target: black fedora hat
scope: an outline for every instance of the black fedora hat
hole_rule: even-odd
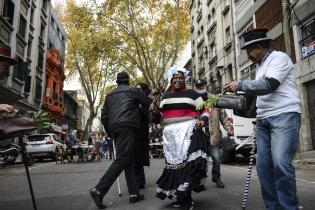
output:
[[[265,42],[269,42],[273,39],[271,39],[267,37],[267,32],[270,30],[266,27],[262,26],[263,27],[257,27],[248,31],[243,34],[242,35],[243,40],[243,44],[241,44],[241,49],[246,49],[253,44],[258,43]]]

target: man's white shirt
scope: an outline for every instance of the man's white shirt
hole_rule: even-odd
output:
[[[300,100],[297,86],[295,80],[295,69],[294,65],[288,55],[282,52],[278,51],[272,51],[270,55],[262,63],[257,65],[256,74],[256,80],[268,77],[269,78],[274,78],[280,82],[280,86],[273,92],[269,94],[261,96],[257,96],[257,100],[256,104],[257,108],[257,118],[265,118],[277,115],[288,112],[296,112],[301,113],[300,104]]]

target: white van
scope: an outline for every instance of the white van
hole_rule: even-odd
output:
[[[252,135],[254,130],[254,126],[253,122],[255,122],[256,118],[246,118],[237,116],[233,114],[233,110],[225,109],[227,110],[225,110],[229,118],[232,123],[234,131],[234,135],[229,137],[221,125],[222,139],[222,146],[221,144],[222,152],[222,162],[225,163],[229,163],[234,161],[236,156],[236,154],[240,154],[244,156],[244,157],[248,157],[250,156],[250,152],[252,148],[252,143],[253,141],[251,140],[245,143],[243,142],[246,140]],[[241,143],[245,144],[240,147],[236,151],[236,149]]]

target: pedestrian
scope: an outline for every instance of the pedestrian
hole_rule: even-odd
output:
[[[266,209],[271,210],[281,209],[288,210],[295,210],[299,209],[299,203],[297,195],[295,175],[295,169],[292,164],[299,140],[299,131],[301,123],[301,113],[299,92],[295,80],[295,68],[289,56],[283,52],[272,50],[270,46],[271,39],[268,38],[266,34],[268,30],[266,27],[257,27],[243,35],[245,45],[241,48],[246,50],[249,59],[253,62],[257,64],[256,71],[255,80],[233,81],[227,87],[234,91],[243,91],[250,95],[257,96],[256,107],[257,105],[256,128],[257,152],[256,164],[257,172],[260,181],[262,194]]]
[[[10,67],[13,65],[17,64],[17,61],[13,58],[11,56],[11,47],[1,42],[0,43],[0,80],[2,80],[10,76]],[[11,105],[3,103],[2,104],[0,100],[0,112],[5,112],[10,113],[14,112],[14,107]]]
[[[222,134],[220,128],[220,123],[227,132],[228,135],[231,135],[231,126],[228,121],[228,117],[224,109],[221,109],[213,108],[211,114],[209,118],[209,123],[207,123],[205,127],[206,133],[210,134],[209,135],[210,147],[210,154],[213,162],[212,173],[212,181],[217,184],[215,185],[219,188],[224,188],[225,186],[221,179],[221,173],[220,169],[221,161],[221,156],[220,143],[222,139]],[[198,80],[197,80],[195,85],[196,89],[196,92],[201,96],[204,101],[208,101],[207,83],[204,79],[200,79]]]
[[[128,190],[130,195],[129,202],[134,203],[144,199],[144,195],[139,193],[139,189],[135,177],[134,154],[134,149],[135,133],[140,131],[141,127],[139,105],[141,105],[145,110],[149,108],[150,103],[147,97],[137,88],[129,86],[129,78],[128,74],[124,72],[118,73],[116,82],[119,86],[105,97],[105,103],[102,110],[101,120],[107,134],[114,139],[116,154],[116,158],[95,187],[90,190],[90,194],[98,208],[102,209],[107,207],[103,203],[103,198],[119,175],[124,169]]]
[[[150,144],[149,135],[149,110],[144,108],[140,107],[141,121],[141,131],[136,133],[135,140],[135,169],[137,182],[140,189],[144,189],[146,184],[146,182],[144,170],[144,166],[148,166],[150,165],[149,156],[149,142]],[[138,88],[147,96],[148,100],[150,100],[149,95],[151,91],[148,85],[144,83],[139,83],[135,86]]]
[[[209,146],[207,137],[198,139],[194,138],[196,132],[204,134],[202,130],[196,128],[204,126],[208,119],[209,113],[207,109],[201,115],[196,111],[196,107],[203,103],[202,99],[196,91],[185,88],[185,80],[188,76],[188,70],[175,66],[168,70],[168,79],[171,85],[169,89],[163,96],[161,101],[159,110],[152,104],[149,110],[152,110],[154,123],[158,123],[162,119],[164,124],[163,135],[163,147],[165,159],[165,166],[162,174],[157,182],[157,197],[161,199],[176,197],[176,201],[172,203],[173,207],[177,208],[181,207],[185,210],[191,210],[193,207],[193,202],[191,194],[192,191],[199,192],[205,189],[200,180],[206,178],[207,166],[207,162],[211,159],[208,155],[208,148]],[[197,145],[201,147],[196,151]]]

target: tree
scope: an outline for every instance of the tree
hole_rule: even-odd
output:
[[[108,27],[100,28],[96,19],[96,10],[91,6],[86,5],[78,6],[73,0],[69,0],[65,8],[58,7],[59,14],[67,32],[67,55],[65,64],[68,78],[79,75],[81,85],[85,93],[89,105],[90,113],[83,133],[82,140],[87,139],[88,131],[91,126],[93,120],[96,116],[99,108],[103,102],[108,89],[106,86],[109,82],[113,80],[113,76],[116,74],[117,66],[113,59],[112,53],[111,40],[112,35],[110,30],[106,30]]]
[[[134,78],[138,77],[138,72],[140,71],[145,81],[152,88],[157,88],[168,66],[173,66],[178,57],[178,53],[183,50],[190,37],[189,10],[189,1],[182,1],[178,0],[174,2],[170,1],[142,0],[108,0],[102,5],[98,14],[99,22],[105,27],[109,25],[111,29],[115,31],[115,47],[117,59],[120,67],[130,73]]]

